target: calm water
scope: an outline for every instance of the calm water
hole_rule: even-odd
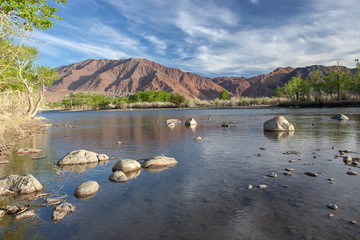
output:
[[[13,155],[9,164],[0,167],[0,176],[31,173],[44,185],[44,192],[70,195],[66,200],[76,205],[77,211],[67,215],[65,219],[57,223],[51,222],[52,207],[36,209],[39,218],[17,222],[10,217],[5,217],[0,223],[0,237],[4,239],[220,239],[360,239],[360,225],[353,225],[348,222],[354,220],[360,223],[360,176],[350,176],[346,174],[349,168],[360,173],[360,168],[346,166],[341,159],[334,159],[339,150],[349,149],[359,153],[360,124],[359,108],[326,109],[273,109],[173,110],[138,111],[43,112],[39,114],[56,124],[74,124],[79,128],[59,127],[50,127],[47,134],[19,143],[19,147],[30,147],[44,149],[38,156],[47,155],[45,159],[33,160],[28,156]],[[175,167],[159,172],[149,172],[143,169],[137,177],[126,183],[115,183],[108,180],[112,167],[117,160],[125,158],[140,159],[162,154],[176,158],[179,162]],[[77,149],[84,149],[106,154],[116,159],[104,164],[63,170],[60,176],[56,174],[54,163],[68,152]],[[262,128],[263,122],[279,114],[284,115],[295,127],[296,131],[293,135],[281,134],[264,134]],[[95,179],[101,187],[96,196],[86,200],[78,200],[73,195],[74,189],[83,182]],[[170,118],[176,118],[183,121],[191,117],[195,118],[199,125],[194,129],[179,125],[172,129],[165,127],[163,121]],[[350,121],[342,122],[332,120],[331,116],[340,112],[350,116]],[[293,177],[282,175],[286,167],[295,168]],[[261,190],[257,188],[247,190],[249,185],[267,184],[268,188]],[[306,171],[321,172],[320,176],[315,178],[304,175]],[[279,174],[277,179],[263,177],[270,171]],[[340,208],[336,211],[326,208],[329,203],[336,203]],[[228,120],[235,127],[221,128],[221,123]],[[286,155],[282,153],[292,150],[298,151],[299,155]],[[13,200],[2,198],[0,205],[10,204]],[[199,135],[205,140],[198,142],[193,140]],[[330,184],[327,178],[336,178],[335,184]],[[351,153],[352,157],[359,157],[358,153]],[[327,216],[331,213],[335,214],[334,219]],[[267,146],[266,152],[259,149]],[[296,163],[289,163],[294,158]]]

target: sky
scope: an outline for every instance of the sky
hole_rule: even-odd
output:
[[[167,67],[178,68],[183,71],[195,73],[206,77],[229,76],[249,77],[269,73],[279,67],[303,67],[313,65],[321,65],[330,66],[338,64],[354,68],[356,59],[360,58],[360,0],[354,0],[154,0],[68,0],[67,4],[55,4],[58,8],[57,15],[63,17],[63,21],[55,20],[52,29],[34,32],[32,37],[45,44],[39,44],[40,58],[39,63],[57,67],[83,61],[87,59],[112,59],[143,58],[157,62]]]

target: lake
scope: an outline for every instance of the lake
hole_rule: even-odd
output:
[[[45,111],[38,114],[58,126],[48,128],[48,133],[18,143],[18,147],[28,147],[44,149],[42,153],[29,156],[12,155],[10,164],[0,166],[1,177],[12,174],[33,174],[44,186],[43,193],[67,195],[66,201],[76,205],[76,213],[69,213],[62,221],[54,223],[51,219],[52,207],[36,207],[37,218],[17,222],[9,215],[0,221],[0,238],[5,239],[301,239],[360,239],[360,225],[351,224],[350,220],[360,222],[360,176],[350,176],[345,173],[350,169],[360,173],[359,167],[345,165],[341,158],[335,158],[339,151],[349,149],[354,152],[345,155],[359,158],[360,114],[358,108],[287,109],[269,109],[150,110],[146,111],[91,111],[77,112]],[[127,158],[136,160],[161,155],[177,158],[178,165],[163,171],[153,172],[142,169],[139,175],[125,183],[115,183],[107,180],[116,161]],[[106,154],[114,159],[104,164],[60,169],[53,164],[66,154],[79,148]],[[278,115],[284,115],[295,127],[295,133],[264,133],[262,127],[265,121]],[[77,199],[73,194],[77,186],[88,180],[96,180],[100,186],[98,193],[90,199]],[[172,128],[166,127],[164,121],[175,117],[183,122],[192,116],[199,124],[193,129],[180,124]],[[337,113],[346,114],[351,120],[337,121],[330,118]],[[4,205],[25,200],[2,198],[0,204]],[[285,168],[294,168],[292,176],[284,175]],[[326,207],[330,202],[340,207],[335,211]],[[304,175],[308,171],[319,173],[318,178]],[[230,121],[231,128],[222,128],[221,123]],[[270,172],[277,173],[277,178],[265,177]],[[30,157],[45,155],[47,158],[34,160]],[[267,184],[267,189],[258,189],[259,184]],[[69,127],[62,124],[76,125],[77,129]],[[198,136],[202,137],[201,142],[193,139]],[[283,154],[294,150],[298,154]],[[41,203],[41,198],[31,203]],[[336,178],[332,183],[328,178]],[[254,185],[253,189],[248,189],[249,185]]]

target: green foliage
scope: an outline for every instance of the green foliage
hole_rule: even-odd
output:
[[[220,94],[220,100],[229,100],[229,95],[227,91],[225,90],[223,90]]]
[[[327,93],[332,94],[336,93],[337,95],[337,100],[340,100],[340,95],[343,90],[349,89],[351,88],[350,83],[351,85],[351,75],[347,72],[337,69],[335,70],[330,70],[326,76],[327,81],[325,85],[325,90],[326,88]]]
[[[175,104],[176,106],[180,106],[181,104],[185,103],[186,99],[185,97],[178,93],[176,94],[171,94],[171,102]]]
[[[284,92],[287,97],[294,100],[298,100],[300,95],[306,94],[309,90],[308,84],[307,80],[302,79],[302,78],[298,76],[296,77],[292,77],[290,81],[284,84],[283,89]]]

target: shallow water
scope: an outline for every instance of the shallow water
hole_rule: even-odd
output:
[[[66,216],[64,220],[54,224],[51,219],[52,207],[36,209],[39,218],[17,222],[8,216],[0,221],[0,237],[4,239],[77,239],[81,238],[98,239],[360,239],[359,225],[350,224],[351,219],[360,222],[360,176],[350,176],[346,174],[349,168],[360,173],[360,168],[346,166],[341,159],[334,159],[339,150],[350,149],[355,152],[359,152],[360,124],[359,108],[324,108],[320,109],[239,109],[195,110],[111,111],[66,112],[45,112],[39,113],[55,124],[71,124],[79,127],[50,127],[47,134],[19,143],[18,147],[30,147],[44,149],[43,153],[31,156],[49,156],[45,159],[31,160],[30,156],[12,155],[10,164],[0,166],[0,176],[31,173],[44,185],[44,192],[70,195],[66,200],[76,205],[77,211]],[[115,183],[108,180],[112,167],[118,159],[128,158],[136,160],[162,154],[176,158],[179,163],[172,168],[159,172],[149,172],[143,169],[137,177],[125,183]],[[106,164],[86,166],[63,170],[60,176],[56,174],[54,163],[68,152],[77,149],[84,149],[106,154],[115,158]],[[296,128],[295,134],[265,134],[262,129],[263,122],[279,114],[284,115]],[[83,182],[93,179],[99,183],[100,189],[96,196],[86,200],[79,200],[73,196],[74,189]],[[191,117],[195,118],[198,123],[195,129],[179,125],[172,129],[165,127],[164,120],[174,117],[183,121]],[[340,112],[349,116],[351,120],[343,122],[335,121],[330,117]],[[286,167],[295,168],[293,176],[282,175]],[[255,186],[266,183],[267,189],[247,189],[250,184]],[[329,203],[336,203],[340,208],[336,211],[326,208]],[[316,178],[305,175],[306,170],[322,174]],[[269,172],[278,173],[278,179],[264,177]],[[220,125],[227,120],[233,127],[224,129]],[[286,155],[282,153],[292,150],[298,151],[299,155]],[[10,204],[12,200],[2,199],[0,205]],[[335,184],[330,184],[327,178],[336,178]],[[199,135],[204,139],[198,142],[193,139]],[[359,157],[359,153],[350,153],[354,157]],[[331,213],[335,214],[334,219],[327,216]],[[267,146],[266,152],[259,149]],[[295,164],[288,162],[296,158]]]

